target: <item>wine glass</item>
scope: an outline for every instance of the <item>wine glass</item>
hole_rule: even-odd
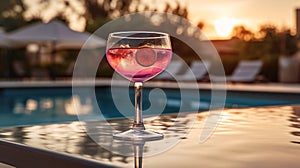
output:
[[[126,31],[124,32],[118,32],[110,33],[107,42],[106,57],[110,65],[114,70],[127,79],[134,82],[135,98],[135,115],[133,125],[131,129],[127,131],[113,135],[114,139],[136,141],[141,140],[145,141],[162,139],[164,135],[147,130],[146,131],[143,123],[142,110],[142,92],[143,82],[144,82],[156,76],[166,68],[170,62],[172,57],[172,52],[170,38],[168,34],[160,32],[144,31]]]

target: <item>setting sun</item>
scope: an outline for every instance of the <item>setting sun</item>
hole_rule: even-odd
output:
[[[220,19],[217,19],[214,24],[216,32],[217,32],[217,35],[223,38],[229,37],[231,34],[232,30],[237,23],[237,21],[233,19],[225,17],[224,17]]]

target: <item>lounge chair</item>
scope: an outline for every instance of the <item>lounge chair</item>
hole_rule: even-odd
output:
[[[68,66],[65,72],[65,75],[69,77],[72,77],[73,75],[73,73],[75,65],[76,62],[74,61],[72,61]]]
[[[31,71],[31,79],[36,79],[41,80],[39,79],[49,80],[50,78],[50,74],[49,70],[40,68],[33,68]]]
[[[176,75],[181,70],[182,66],[182,62],[178,61],[172,61],[163,72],[154,78],[154,79],[165,80],[170,80],[175,78],[171,75]]]
[[[216,81],[216,82],[220,81],[224,81],[239,82],[254,82],[261,69],[263,64],[262,61],[258,60],[254,61],[241,61],[236,68],[231,76],[224,77],[218,76],[210,76],[211,80],[212,81]]]
[[[26,77],[27,75],[27,73],[25,69],[24,64],[20,61],[13,61],[12,66],[13,64],[13,70],[16,76],[19,77]]]
[[[180,75],[176,75],[175,78],[176,80],[181,81],[187,81],[198,80],[196,81],[203,79],[206,75],[210,67],[210,63],[208,62],[206,62],[194,61],[191,66],[191,68],[187,69],[187,70],[184,74]]]

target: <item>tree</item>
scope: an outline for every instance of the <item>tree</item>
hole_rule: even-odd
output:
[[[93,32],[94,31],[102,25],[111,19],[122,16],[126,14],[128,14],[138,12],[151,10],[153,11],[158,11],[158,8],[153,8],[151,9],[150,4],[148,4],[140,0],[120,0],[116,1],[108,0],[104,0],[100,3],[99,1],[95,0],[84,0],[85,12],[84,16],[87,22],[87,31]],[[187,6],[184,6],[180,5],[179,1],[176,1],[175,6],[173,7],[169,4],[171,3],[166,2],[165,7],[162,12],[166,12],[170,13],[186,18],[188,17],[188,11],[186,7]]]
[[[200,21],[197,25],[198,28],[202,30],[205,26],[205,23],[202,21]]]
[[[296,36],[292,35],[289,29],[279,31],[277,27],[273,25],[266,24],[260,27],[259,31],[255,33],[251,34],[251,39],[249,40],[245,39],[246,36],[248,36],[248,32],[242,27],[235,28],[234,36],[243,40],[240,44],[238,48],[240,52],[241,59],[260,59],[264,61],[264,65],[262,71],[262,72],[269,80],[273,81],[277,81],[278,74],[278,59],[280,55],[290,56],[294,54],[298,51],[297,44],[297,40]]]
[[[25,18],[24,20],[23,14],[26,9],[26,7],[22,1],[20,0],[8,0],[4,1],[0,1],[0,26],[4,28],[6,31],[10,31],[22,26],[23,25],[26,23]]]
[[[241,25],[234,27],[232,32],[232,36],[233,38],[237,38],[242,40],[245,41],[249,41],[253,39],[254,37],[254,33],[247,29],[242,25]]]
[[[133,12],[131,8],[130,8],[134,0],[121,0],[114,2],[116,1],[108,0],[104,0],[100,2],[96,0],[84,0],[84,5],[85,11],[84,15],[83,15],[86,21],[86,30],[92,32],[94,31],[102,25],[104,24],[112,18],[116,17],[121,16],[128,13]]]
[[[85,29],[90,32],[94,32],[98,28],[110,20],[127,14],[144,11],[158,11],[159,9],[149,2],[140,0],[101,0],[103,1],[95,0],[50,0],[40,0],[35,2],[37,3],[32,6],[32,2],[28,2],[28,4],[23,5],[24,9],[21,13],[26,19],[28,21],[36,19],[40,19],[46,21],[50,20],[54,18],[60,18],[68,23],[78,23],[79,20],[84,22],[86,26]],[[170,2],[159,2],[159,6],[165,5],[162,12],[167,12],[181,16],[187,19],[188,15],[188,11],[186,6],[181,5],[179,1],[173,1],[172,6]],[[21,0],[17,0],[21,2]]]
[[[296,35],[292,35],[290,30],[288,29],[281,32],[281,44],[280,48],[281,50],[281,54],[285,56],[291,56],[297,53],[298,49],[298,45],[297,44],[298,42],[297,37]]]

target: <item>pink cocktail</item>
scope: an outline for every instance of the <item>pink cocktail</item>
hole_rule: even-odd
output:
[[[142,87],[144,82],[154,77],[164,70],[168,65],[172,57],[171,42],[168,34],[160,32],[138,31],[129,31],[127,32],[116,32],[110,34],[107,41],[106,56],[109,63],[113,69],[121,75],[134,83],[135,93],[135,115],[132,129],[114,135],[113,138],[120,140],[143,141],[163,139],[163,135],[152,131],[145,130],[142,114]]]
[[[170,61],[172,57],[172,53],[171,49],[155,48],[112,48],[107,51],[107,59],[112,68],[120,74],[129,80],[136,82],[144,82],[152,78],[158,74],[166,68]]]

